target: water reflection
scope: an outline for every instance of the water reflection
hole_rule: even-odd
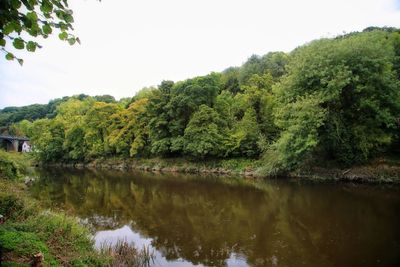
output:
[[[94,237],[95,239],[95,247],[100,248],[102,244],[106,244],[115,245],[117,244],[118,240],[125,240],[129,243],[133,242],[136,246],[140,248],[144,246],[151,246],[151,238],[145,238],[141,236],[137,233],[132,230],[128,225],[126,225],[120,228],[112,230],[105,230],[97,231]]]
[[[362,186],[318,184],[300,184],[289,182],[252,183],[242,179],[165,175],[160,174],[53,170],[40,172],[41,180],[31,189],[34,195],[53,206],[59,206],[92,223],[97,229],[97,240],[122,236],[131,239],[137,244],[150,244],[157,252],[157,260],[161,266],[185,266],[191,265],[217,266],[400,266],[400,190],[396,187]]]

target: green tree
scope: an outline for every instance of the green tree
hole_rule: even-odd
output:
[[[74,125],[73,125],[65,131],[65,138],[63,144],[63,148],[67,153],[66,157],[70,160],[82,161],[85,159],[87,151],[87,147],[85,139],[85,130],[83,124],[78,124],[78,123]]]
[[[38,159],[44,162],[58,162],[64,160],[64,151],[63,147],[64,139],[64,125],[60,122],[56,120],[45,119],[41,119],[35,121],[32,126],[31,135],[31,140],[34,145],[34,153]]]
[[[256,114],[255,110],[250,106],[245,112],[243,117],[235,126],[232,135],[230,136],[231,141],[230,143],[231,145],[229,153],[235,156],[255,157],[259,155],[260,151],[258,145],[258,141],[260,137],[261,133],[259,126],[256,119]]]
[[[113,96],[109,95],[97,95],[93,97],[94,100],[98,102],[112,103],[116,103],[117,102]]]
[[[85,98],[84,100],[80,100],[76,98],[70,98],[70,99],[60,104],[57,108],[57,119],[61,121],[66,124],[67,128],[72,126],[76,124],[83,124],[83,120],[85,115],[94,104],[96,102],[91,98]]]
[[[89,97],[80,99],[73,97],[66,101],[61,103],[57,108],[57,116],[55,119],[63,124],[65,129],[65,139],[63,144],[63,148],[67,153],[65,156],[65,158],[79,161],[84,160],[87,150],[87,145],[84,138],[85,134],[85,115],[95,102],[93,98]]]
[[[314,96],[299,97],[296,102],[288,103],[282,107],[276,110],[276,125],[281,128],[281,133],[277,141],[273,142],[264,155],[264,159],[266,163],[263,170],[270,174],[278,174],[293,169],[305,160],[316,147],[320,141],[318,133],[319,128],[324,125],[326,118],[326,111],[320,107],[321,102],[318,94]]]
[[[287,67],[289,73],[275,89],[277,102],[276,113],[276,122],[282,131],[279,139],[272,145],[272,149],[267,154],[277,154],[270,158],[279,159],[278,165],[285,169],[292,169],[302,162],[307,155],[311,155],[317,152],[343,163],[350,164],[367,160],[376,152],[386,147],[391,141],[395,134],[396,119],[400,111],[399,84],[393,66],[395,55],[389,32],[374,31],[333,39],[323,39],[294,50],[292,59]]]
[[[252,75],[249,79],[246,84],[242,86],[243,90],[243,94],[244,102],[249,106],[246,106],[245,110],[249,107],[253,108],[255,112],[255,117],[260,129],[261,133],[265,136],[270,140],[273,140],[276,134],[277,130],[274,123],[273,118],[274,97],[272,91],[272,87],[274,83],[273,76],[269,73],[261,75],[257,74]]]
[[[9,134],[11,135],[20,136],[24,136],[28,137],[32,135],[31,134],[32,122],[31,122],[27,120],[23,120],[19,122],[12,124],[9,128]]]
[[[289,55],[283,52],[271,52],[263,56],[253,55],[239,68],[238,75],[238,79],[241,86],[247,83],[252,76],[256,74],[260,76],[268,73],[272,76],[274,80],[279,80],[279,78],[286,74],[286,66],[289,62]]]
[[[148,130],[147,123],[148,125],[147,108],[148,98],[141,98],[130,105],[128,109],[121,110],[110,117],[111,123],[109,129],[108,142],[110,146],[118,155],[127,156],[135,156],[142,155],[147,153],[146,149],[149,145],[148,139]]]
[[[201,105],[198,111],[194,113],[184,133],[184,152],[189,155],[199,158],[204,158],[207,156],[219,156],[224,152],[223,145],[224,137],[222,132],[223,130],[224,123],[214,109],[205,105]]]
[[[215,99],[219,92],[220,88],[220,75],[215,73],[208,75],[187,80],[175,84],[171,91],[171,99],[168,104],[167,107],[169,113],[169,117],[172,118],[169,124],[169,130],[172,136],[171,139],[171,152],[176,153],[182,152],[184,143],[183,137],[185,129],[188,124],[191,117],[192,117],[193,113],[197,111],[201,105],[206,105],[210,107],[214,106]]]
[[[239,74],[240,68],[236,67],[231,67],[223,71],[221,77],[222,89],[230,92],[234,94],[235,94],[241,91],[241,89],[239,81]]]
[[[283,52],[271,52],[261,57],[261,63],[262,67],[261,68],[263,73],[267,73],[271,74],[274,79],[276,80],[283,76],[286,72],[286,65],[288,64],[289,60],[289,55]]]
[[[109,146],[108,137],[110,129],[109,128],[111,124],[111,116],[117,112],[122,108],[116,104],[112,104],[101,102],[96,102],[88,111],[85,116],[84,120],[85,130],[85,136],[84,138],[88,149],[87,152],[87,157],[88,159],[104,156],[111,153],[111,147]]]
[[[240,102],[237,97],[234,97],[232,93],[228,91],[222,91],[216,98],[214,106],[215,111],[219,114],[221,118],[224,118],[226,124],[229,129],[232,129],[235,123],[237,118],[237,114],[240,108],[242,107]]]
[[[172,119],[170,116],[169,105],[168,105],[171,99],[171,91],[174,85],[173,81],[163,81],[157,89],[152,92],[154,93],[149,96],[149,101],[147,110],[150,119],[149,124],[149,135],[151,142],[151,154],[165,156],[170,154],[171,139],[172,135],[169,126]]]

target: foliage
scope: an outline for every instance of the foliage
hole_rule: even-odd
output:
[[[47,119],[42,119],[34,122],[32,126],[32,133],[31,140],[34,145],[34,152],[37,157],[40,161],[47,162],[53,162],[63,160],[64,156],[63,144],[65,135],[65,130],[64,126],[60,121]]]
[[[66,216],[65,214],[47,211],[43,211],[37,201],[27,194],[24,186],[21,182],[11,178],[16,178],[16,176],[10,177],[4,177],[2,171],[0,177],[0,213],[2,216],[0,227],[0,248],[3,256],[8,258],[8,262],[1,262],[6,266],[29,266],[33,255],[41,252],[44,256],[44,266],[102,266],[107,265],[112,258],[112,255],[103,255],[95,251],[92,238],[88,229],[79,224],[76,218]],[[28,164],[24,156],[19,153],[8,153],[0,151],[0,159],[7,158],[9,161],[14,163],[17,173],[26,173],[27,166],[23,166]]]
[[[170,121],[169,130],[172,135],[179,139],[183,136],[186,127],[193,113],[203,104],[211,107],[214,103],[215,98],[219,91],[219,76],[216,74],[211,74],[204,77],[198,77],[177,83],[171,88],[171,99],[167,105],[169,116],[173,119]]]
[[[68,8],[68,0],[39,0],[35,1],[13,0],[0,2],[0,49],[6,53],[5,58],[9,60],[17,59],[20,64],[23,65],[23,60],[17,57],[6,48],[7,42],[12,43],[13,48],[19,50],[25,49],[30,52],[35,52],[36,48],[42,48],[34,39],[28,39],[27,36],[36,38],[41,37],[46,38],[50,35],[57,29],[59,33],[58,36],[60,40],[66,41],[71,45],[81,41],[70,32],[73,28],[72,23],[74,22],[72,10]]]
[[[12,195],[0,195],[0,214],[4,216],[7,219],[11,217],[17,217],[20,212],[23,208],[23,204],[21,200],[16,197]]]
[[[60,214],[49,212],[40,212],[30,211],[31,215],[24,219],[19,218],[14,216],[7,219],[5,225],[0,227],[0,243],[4,253],[12,253],[13,258],[17,258],[28,263],[33,255],[40,252],[44,254],[45,266],[62,266],[72,264],[75,266],[100,266],[108,261],[108,257],[98,254],[94,249],[91,237],[87,229],[77,223],[76,219]],[[22,206],[22,210],[28,207]]]
[[[323,125],[326,115],[323,109],[319,107],[320,102],[318,97],[308,97],[306,98],[298,99],[296,102],[285,105],[283,109],[278,109],[276,113],[276,122],[282,131],[278,140],[274,142],[264,156],[266,162],[265,170],[270,174],[274,174],[293,169],[298,164],[304,160],[308,153],[314,149],[318,144],[318,128]]]
[[[205,105],[201,105],[198,111],[194,114],[185,130],[184,137],[184,152],[189,155],[203,159],[207,156],[218,156],[222,153],[223,149],[222,147],[223,143],[223,133],[224,123],[221,119],[216,111],[209,107]]]
[[[106,95],[91,97],[85,94],[82,94],[69,97],[68,96],[51,100],[48,104],[36,104],[20,107],[7,107],[1,110],[0,111],[0,132],[15,134],[12,129],[12,124],[18,123],[25,120],[32,122],[39,119],[47,118],[51,119],[56,117],[59,111],[59,106],[65,102],[67,102],[71,99],[81,101],[87,100],[86,101],[114,103],[115,99],[111,96]]]
[[[2,150],[0,150],[0,178],[10,179],[14,179],[19,178],[20,174],[17,163],[11,158],[10,159],[9,153],[6,152]]]
[[[9,107],[5,108],[0,111],[0,125],[4,127],[4,126],[8,126],[9,124],[17,122],[24,120],[34,121],[35,120],[46,117],[48,113],[48,106],[46,105],[34,104],[35,105],[31,105],[18,108],[19,107]]]
[[[231,153],[236,156],[254,157],[259,155],[259,150],[257,142],[261,134],[259,126],[256,120],[256,111],[251,107],[246,110],[242,119],[236,124],[232,135],[231,134],[231,139],[233,139],[234,145],[231,149]]]
[[[148,135],[146,126],[147,122],[145,119],[146,115],[147,98],[143,98],[134,102],[126,109],[122,110],[111,117],[112,123],[110,127],[111,131],[108,137],[108,141],[112,149],[117,153],[124,156],[130,156],[140,155],[141,153],[145,153],[144,148],[147,143]]]
[[[173,81],[163,81],[158,88],[158,90],[154,90],[152,94],[149,97],[149,103],[147,108],[149,116],[149,137],[151,141],[151,153],[164,156],[170,154],[171,139],[172,135],[170,128],[170,124],[172,120],[171,115],[169,111],[170,106],[168,105],[171,99],[171,91],[174,85]]]
[[[257,55],[252,55],[243,65],[240,69],[238,73],[238,80],[241,85],[247,83],[250,78],[255,74],[260,75],[267,73],[269,73],[273,78],[277,79],[284,75],[286,72],[285,68],[289,61],[289,56],[283,52],[271,52],[261,57]]]
[[[109,146],[108,142],[107,137],[109,133],[108,131],[110,124],[110,120],[111,116],[119,110],[119,106],[115,104],[109,104],[101,102],[96,102],[88,111],[85,117],[84,122],[86,129],[84,139],[88,146],[87,154],[89,158],[104,155],[109,151]]]
[[[360,33],[353,33],[330,39],[320,39],[297,48],[290,53],[272,52],[262,56],[252,55],[241,67],[231,67],[220,73],[214,73],[177,82],[164,81],[157,87],[144,88],[133,97],[116,102],[111,96],[92,96],[80,95],[51,101],[43,111],[38,107],[5,108],[0,113],[0,120],[10,133],[29,135],[34,146],[34,152],[41,161],[48,162],[67,161],[74,162],[113,157],[159,157],[170,158],[187,156],[192,159],[225,158],[263,158],[264,173],[277,174],[298,168],[308,159],[315,158],[347,165],[363,162],[400,144],[399,125],[400,32],[393,28],[370,28]],[[30,109],[39,111],[27,114]]]
[[[31,161],[31,157],[25,153],[7,152],[0,149],[0,178],[10,179],[11,180],[15,180],[21,177],[21,176],[30,172]]]
[[[291,170],[304,160],[305,156],[317,153],[321,156],[333,159],[346,164],[352,164],[366,160],[389,145],[395,136],[397,127],[396,122],[400,110],[399,99],[399,85],[393,65],[395,58],[391,34],[381,31],[373,31],[361,34],[351,35],[336,39],[324,39],[313,42],[294,51],[293,56],[287,68],[288,73],[279,84],[275,85],[276,105],[276,123],[281,129],[280,137],[270,148],[269,155],[279,167],[278,169]]]

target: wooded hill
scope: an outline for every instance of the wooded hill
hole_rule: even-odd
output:
[[[371,28],[337,37],[319,39],[299,47],[289,53],[272,52],[262,56],[251,56],[241,67],[231,67],[220,73],[214,73],[177,82],[163,80],[157,88],[145,88],[131,99],[124,99],[119,102],[108,96],[103,99],[99,97],[77,96],[54,100],[47,105],[35,105],[19,108],[6,108],[0,111],[0,122],[10,133],[29,136],[34,144],[37,158],[45,162],[76,162],[111,157],[185,157],[199,159],[244,157],[262,159],[265,173],[276,174],[295,169],[306,161],[331,161],[344,165],[360,163],[398,148],[400,107],[400,30],[393,28]]]

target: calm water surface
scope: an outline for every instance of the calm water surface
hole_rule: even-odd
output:
[[[156,254],[155,266],[162,266],[400,266],[400,187],[395,186],[313,183],[282,181],[255,182],[233,177],[229,178],[163,174],[83,171],[59,169],[39,172],[40,179],[32,188],[32,194],[51,206],[62,207],[95,227],[95,239],[97,247],[102,242],[114,242],[122,238],[132,241],[139,247],[149,244]]]

